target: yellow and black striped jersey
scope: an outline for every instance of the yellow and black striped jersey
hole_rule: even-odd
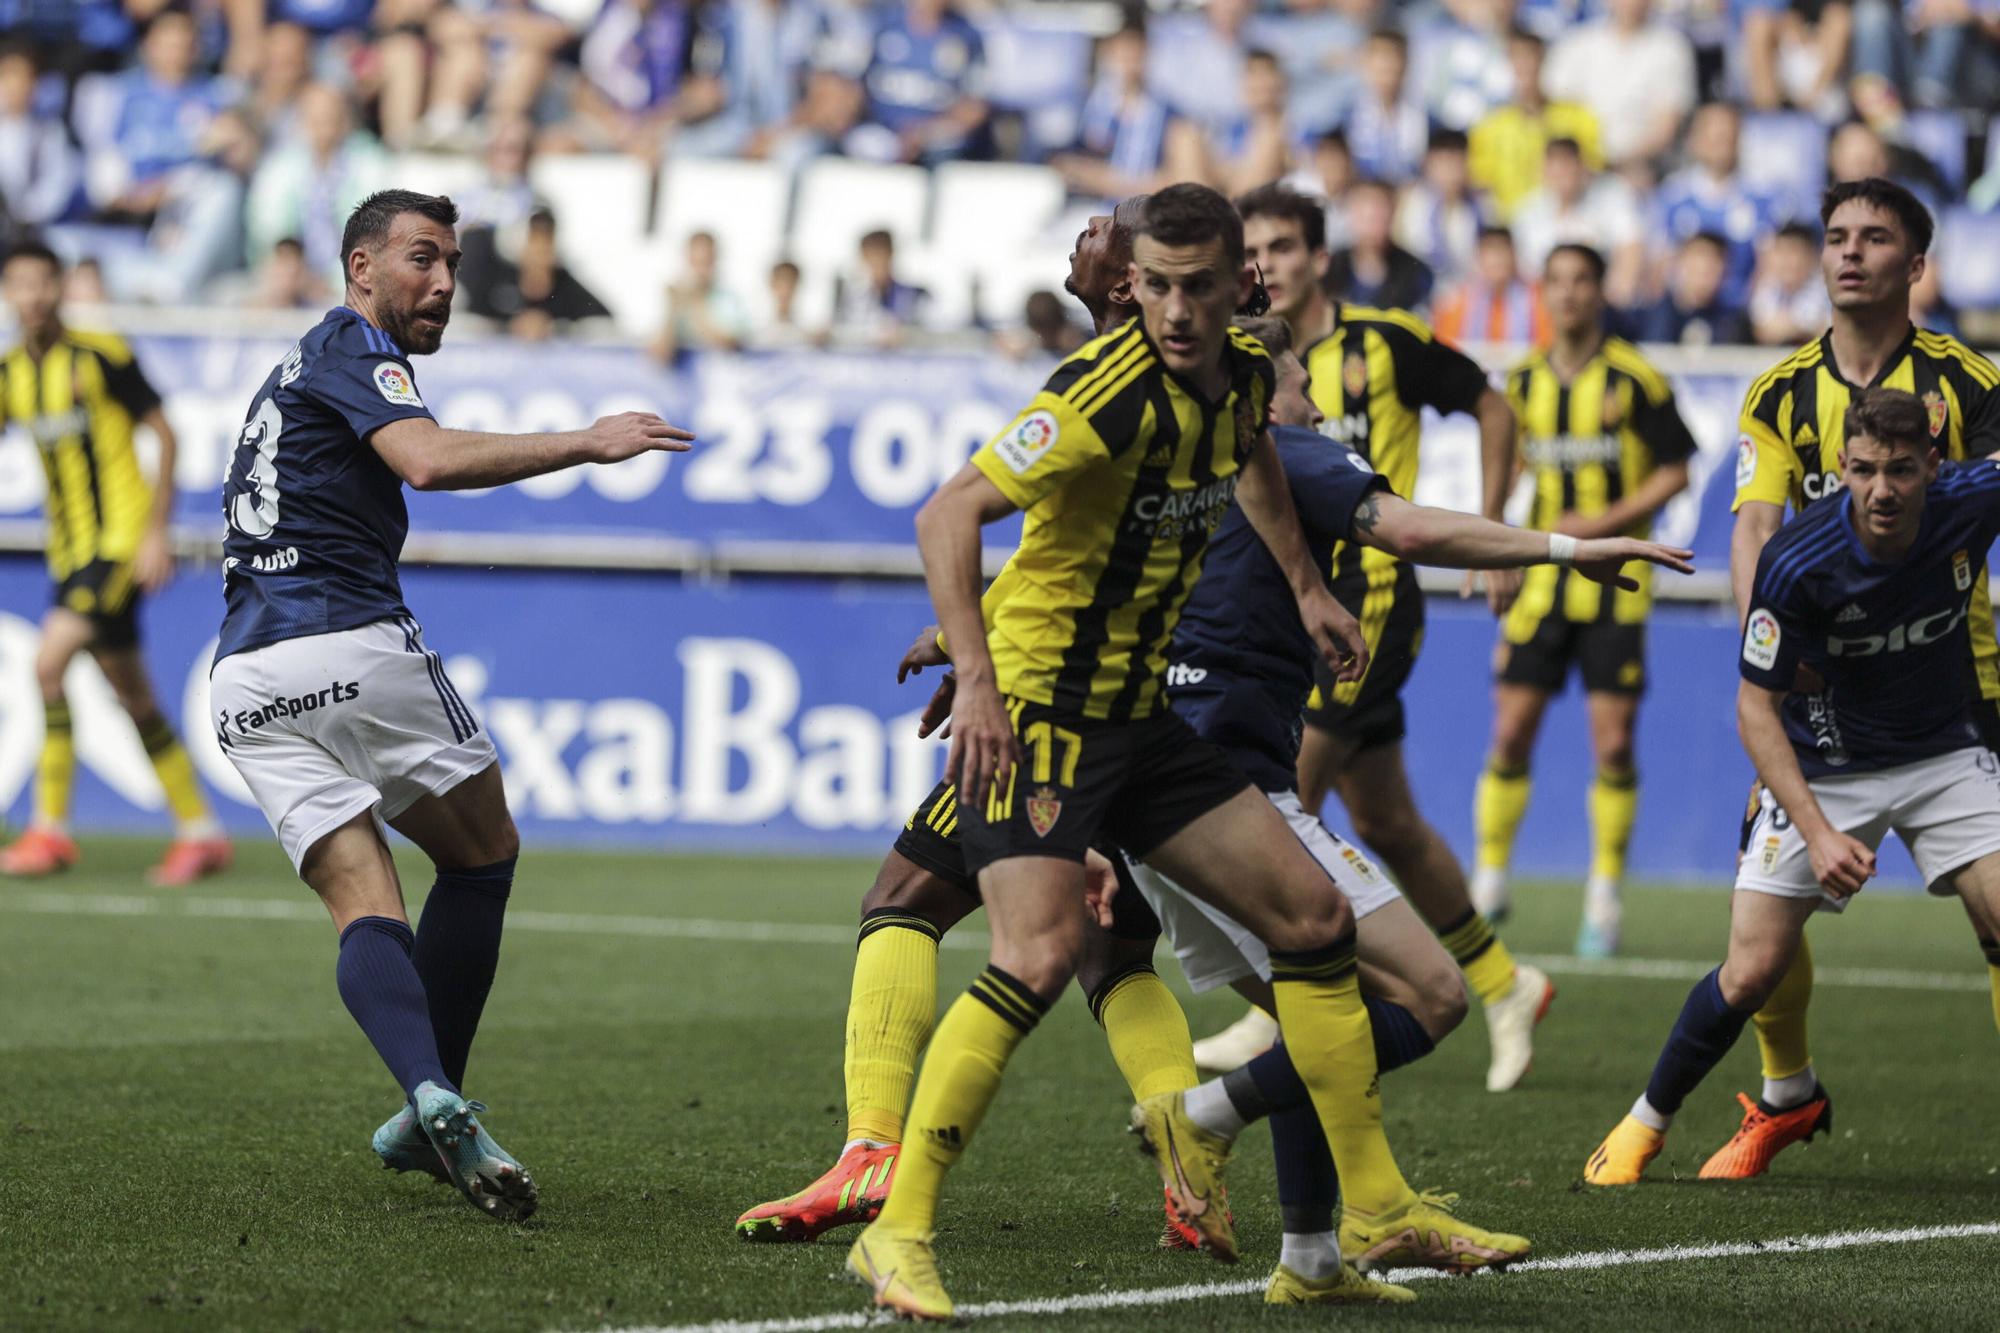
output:
[[[115,335],[66,330],[38,360],[18,345],[0,361],[0,426],[19,425],[35,445],[47,477],[48,563],[57,581],[98,559],[120,562],[134,558],[154,501],[134,449],[134,424],[159,404],[160,398],[141,371],[126,343]]]
[[[1897,388],[1916,394],[1928,410],[1931,436],[1946,458],[1983,457],[2000,450],[2000,367],[1953,337],[1912,327],[1901,347],[1868,386],[1853,386],[1837,370],[1829,333],[1799,349],[1751,384],[1739,422],[1733,510],[1752,500],[1800,509],[1839,489],[1844,415],[1857,387]],[[2000,700],[2000,657],[1983,569],[1967,620],[1982,697]]]
[[[1423,321],[1405,311],[1336,305],[1334,330],[1305,349],[1302,359],[1310,378],[1310,395],[1325,417],[1322,433],[1358,451],[1387,479],[1398,496],[1412,497],[1417,477],[1422,408],[1429,406],[1442,413],[1472,412],[1488,385],[1484,371],[1467,356],[1437,339]],[[1393,580],[1397,558],[1376,548],[1342,542],[1334,551],[1334,578],[1366,571],[1371,586]]]
[[[1230,385],[1220,401],[1209,402],[1165,366],[1136,318],[1085,345],[1057,368],[1044,388],[1008,427],[973,456],[973,464],[1026,515],[1020,546],[985,594],[982,605],[999,686],[1005,694],[1096,718],[1131,721],[1165,708],[1166,651],[1182,606],[1199,575],[1209,539],[1232,502],[1241,466],[1263,429],[1276,377],[1270,357],[1255,338],[1231,328],[1226,353]]]
[[[1686,462],[1698,448],[1679,412],[1669,382],[1627,340],[1608,336],[1585,365],[1565,381],[1552,367],[1546,352],[1535,353],[1508,374],[1507,395],[1518,422],[1520,454],[1535,487],[1528,527],[1551,532],[1565,513],[1597,517],[1645,481],[1659,466]],[[1603,617],[1605,587],[1549,564],[1530,568],[1517,604],[1523,618],[1539,618],[1554,609],[1571,622],[1588,623]],[[1616,591],[1609,611],[1617,623],[1640,623],[1650,608],[1651,568],[1634,566],[1639,589]],[[1650,516],[1623,534],[1645,538],[1651,531]]]

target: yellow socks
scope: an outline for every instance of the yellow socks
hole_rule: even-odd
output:
[[[1631,770],[1618,772],[1599,770],[1589,791],[1587,802],[1593,849],[1590,879],[1615,885],[1621,883],[1625,872],[1628,849],[1638,805],[1637,774]]]
[[[1808,940],[1802,936],[1793,963],[1763,1006],[1753,1017],[1762,1063],[1762,1071],[1766,1081],[1777,1081],[1795,1077],[1810,1066],[1807,1014],[1814,984],[1814,967]]]
[[[1996,1027],[2000,1027],[2000,943],[1990,939],[1981,938],[1980,943],[1988,964]]]
[[[66,700],[45,701],[45,735],[38,763],[34,818],[37,823],[59,828],[66,825],[70,812],[75,769],[75,749],[71,712]]]
[[[1510,993],[1515,979],[1515,963],[1508,949],[1493,931],[1489,923],[1475,910],[1468,910],[1464,917],[1438,932],[1441,941],[1450,952],[1482,1003],[1492,1003]]]
[[[1334,1160],[1347,1209],[1367,1215],[1379,1215],[1407,1203],[1412,1194],[1392,1155],[1384,1132],[1371,1025],[1360,996],[1356,972],[1354,935],[1351,931],[1327,948],[1302,952],[1271,951],[1272,980],[1280,1024],[1297,1071],[1309,1089]]]
[[[1134,963],[1109,977],[1090,996],[1091,1011],[1104,1030],[1114,1058],[1136,1102],[1163,1092],[1182,1091],[1199,1082],[1188,1024],[1178,1000],[1149,963]]]
[[[847,1016],[844,1071],[848,1117],[847,1138],[900,1143],[919,1052],[930,1037],[936,1008],[938,928],[926,919],[893,907],[867,912],[861,924]]]
[[[931,1232],[944,1177],[969,1143],[998,1091],[1007,1060],[1049,1006],[1019,980],[990,964],[948,1011],[939,1024],[919,1078],[910,1114],[910,1131],[890,1194],[877,1224],[892,1231]]]
[[[1516,834],[1529,802],[1532,784],[1527,768],[1505,768],[1491,762],[1478,779],[1475,796],[1476,868],[1504,874],[1509,865]]]
[[[183,827],[205,823],[210,820],[210,812],[190,757],[171,726],[164,717],[156,715],[139,728],[140,739],[154,767],[176,821]]]

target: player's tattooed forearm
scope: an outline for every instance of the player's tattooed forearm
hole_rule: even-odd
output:
[[[1379,521],[1380,513],[1379,501],[1375,495],[1370,494],[1361,501],[1353,516],[1352,525],[1357,532],[1368,533],[1373,531]]]

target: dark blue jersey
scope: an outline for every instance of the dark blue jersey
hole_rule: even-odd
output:
[[[1945,463],[1927,492],[1918,537],[1904,559],[1888,565],[1867,556],[1853,527],[1849,493],[1809,508],[1770,539],[1760,557],[1738,665],[1743,678],[1765,689],[1788,690],[1801,663],[1817,672],[1826,687],[1816,694],[1789,694],[1781,708],[1786,730],[1808,778],[1894,767],[1978,743],[1968,710],[1972,699],[1967,616],[1989,548],[2000,529],[2000,462]]]
[[[400,478],[367,442],[372,432],[395,421],[430,415],[417,390],[410,361],[391,339],[345,306],[334,309],[296,344],[263,384],[252,403],[224,486],[226,611],[216,658],[286,640],[355,628],[406,615],[397,566],[409,523]]]
[[[1319,652],[1302,625],[1289,582],[1239,506],[1232,506],[1210,541],[1201,578],[1185,604],[1170,647],[1167,681],[1170,704],[1205,738],[1225,749],[1248,777],[1267,792],[1293,789],[1302,713],[1313,686],[1313,665]],[[1353,449],[1302,428],[1276,427],[1272,432],[1313,562],[1320,570],[1331,570],[1333,546],[1350,537],[1354,513],[1371,491],[1389,491],[1389,482]]]

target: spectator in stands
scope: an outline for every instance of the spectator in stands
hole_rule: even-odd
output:
[[[908,0],[887,12],[877,30],[869,64],[862,81],[869,100],[865,124],[848,138],[848,151],[877,160],[930,163],[988,155],[990,107],[987,102],[984,45],[978,30],[946,0]]]
[[[479,229],[506,229],[523,225],[538,203],[528,176],[534,150],[534,126],[525,116],[497,114],[487,119],[482,178],[475,184],[453,194],[460,211],[459,230],[462,244],[467,232]]]
[[[1911,290],[1911,318],[1916,327],[1929,331],[1961,337],[1959,316],[1957,311],[1944,296],[1941,284],[1941,265],[1934,257]]]
[[[340,242],[344,220],[363,198],[388,184],[388,162],[377,141],[356,127],[347,94],[330,84],[314,83],[299,98],[299,133],[297,141],[266,154],[252,181],[245,218],[247,243],[251,254],[267,254],[280,238],[295,236],[302,240],[308,263],[338,291],[345,282]]]
[[[414,143],[441,148],[467,148],[478,140],[472,116],[482,105],[488,113],[515,115],[531,113],[548,83],[554,54],[577,39],[577,29],[540,0],[481,0],[475,4],[417,0],[389,0],[381,58],[383,82],[380,117],[384,135],[398,147]],[[617,35],[635,28],[654,32],[626,6],[615,1],[604,8],[600,25]],[[619,50],[629,74],[642,81],[661,72],[653,65],[664,58],[661,51],[627,49]],[[673,58],[685,64],[687,35],[685,4],[648,5],[642,0],[636,7],[675,11],[667,30],[680,44]],[[602,47],[584,54],[605,58]]]
[[[35,105],[39,67],[32,49],[25,42],[11,41],[0,49],[0,235],[8,236],[61,220],[78,200],[82,181],[82,165],[59,116],[40,111]]]
[[[1435,276],[1424,262],[1394,243],[1392,234],[1396,192],[1386,182],[1364,177],[1349,190],[1347,198],[1348,244],[1332,253],[1324,285],[1334,299],[1365,306],[1416,309],[1427,303]]]
[[[1244,115],[1227,123],[1203,128],[1190,119],[1176,120],[1169,125],[1165,167],[1168,181],[1202,181],[1231,196],[1282,178],[1290,166],[1295,141],[1288,119],[1288,92],[1282,66],[1274,54],[1259,50],[1247,52],[1243,63]]]
[[[1480,230],[1472,274],[1441,297],[1435,308],[1434,328],[1439,337],[1451,343],[1478,342],[1548,345],[1550,331],[1538,284],[1522,279],[1513,237],[1504,226],[1486,226]]]
[[[83,256],[71,263],[64,278],[62,300],[65,306],[106,304],[108,298],[100,261],[94,257]]]
[[[1067,304],[1050,291],[1038,290],[1029,295],[1025,303],[1022,328],[1018,330],[1003,330],[995,339],[1001,353],[1015,359],[1024,359],[1031,356],[1063,358],[1081,347],[1088,337],[1088,332],[1069,316]]]
[[[197,159],[203,134],[218,111],[231,99],[227,85],[197,71],[197,32],[193,18],[183,10],[166,9],[153,18],[140,45],[138,66],[121,74],[115,113],[109,117],[109,138],[87,146],[87,185],[92,202],[104,213],[127,218],[148,218],[161,204],[170,170]]]
[[[515,261],[497,266],[492,282],[467,290],[467,305],[473,313],[502,323],[510,336],[527,341],[542,341],[575,321],[609,316],[606,307],[561,263],[556,245],[556,216],[548,209],[537,209],[528,220],[525,239]]]
[[[1299,193],[1325,202],[1327,218],[1326,236],[1330,251],[1345,246],[1350,238],[1347,220],[1347,196],[1360,176],[1344,133],[1336,127],[1319,135],[1313,142],[1309,164],[1287,177],[1285,184]]]
[[[1564,137],[1577,143],[1585,165],[1594,172],[1604,167],[1595,113],[1581,103],[1549,101],[1544,95],[1542,79],[1546,46],[1542,37],[1519,28],[1510,35],[1508,46],[1514,101],[1490,111],[1469,133],[1469,171],[1474,186],[1488,193],[1498,218],[1509,221],[1522,201],[1539,188],[1545,151],[1550,140]]]
[[[1729,244],[1729,262],[1724,295],[1733,305],[1746,303],[1759,247],[1790,212],[1767,193],[1751,188],[1739,175],[1740,113],[1731,103],[1710,102],[1698,109],[1690,122],[1686,139],[1687,166],[1666,178],[1654,196],[1655,232],[1662,242],[1678,245],[1702,231],[1722,236]]]
[[[1412,29],[1414,83],[1433,123],[1465,132],[1508,99],[1513,87],[1508,46],[1509,29],[1514,7],[1512,0],[1445,0],[1437,17]]]
[[[1852,11],[1846,0],[1744,0],[1738,38],[1744,94],[1752,107],[1771,111],[1790,104],[1815,114],[1839,113],[1839,83],[1847,62],[1854,27]]]
[[[545,146],[552,151],[616,150],[652,161],[680,122],[702,120],[718,108],[701,100],[714,97],[715,89],[709,82],[685,89],[693,35],[692,6],[685,0],[608,0],[578,49],[580,74],[573,97],[574,117],[548,135]]]
[[[1887,93],[1921,107],[1943,109],[1991,109],[2000,86],[2000,11],[1988,0],[1859,0],[1854,9],[1853,62],[1857,108],[1868,99],[1861,86],[1868,80],[1879,84]]]
[[[720,283],[717,239],[711,232],[698,231],[690,235],[685,245],[685,270],[667,290],[667,321],[653,343],[653,354],[663,363],[670,363],[684,350],[736,350],[744,344],[749,334],[749,316],[741,298]],[[796,269],[794,265],[793,291],[796,287]]]
[[[1472,195],[1467,162],[1467,139],[1463,132],[1442,127],[1432,132],[1419,181],[1404,193],[1396,214],[1396,237],[1399,244],[1425,262],[1442,281],[1454,281],[1468,272],[1484,219],[1481,208]]]
[[[196,301],[216,278],[242,267],[244,252],[244,203],[251,174],[256,170],[265,147],[246,113],[231,108],[215,116],[204,133],[200,158],[168,172],[142,248],[107,248],[102,256],[104,284],[118,301],[174,305]]]
[[[1340,124],[1345,110],[1359,92],[1358,56],[1368,34],[1378,23],[1379,0],[1288,0],[1282,9],[1252,17],[1244,33],[1246,49],[1265,49],[1275,52],[1283,65],[1289,90],[1288,118],[1296,131],[1310,139]]]
[[[281,21],[268,24],[259,37],[255,64],[249,75],[249,92],[242,105],[262,127],[268,142],[287,142],[296,134],[296,102],[313,75],[313,34],[300,23]]]
[[[1150,191],[1157,186],[1171,113],[1146,87],[1147,39],[1144,27],[1134,20],[1099,41],[1094,54],[1095,76],[1082,110],[1078,141],[1070,151],[1056,155],[1050,162],[1074,193],[1112,200]]]
[[[1423,111],[1409,100],[1407,89],[1408,45],[1402,32],[1385,27],[1371,34],[1362,53],[1362,91],[1349,111],[1345,131],[1356,164],[1361,174],[1394,183],[1406,181],[1416,172],[1427,142],[1429,128]]]
[[[1543,81],[1544,93],[1552,99],[1578,102],[1590,108],[1597,119],[1605,158],[1614,166],[1654,159],[1672,147],[1682,121],[1696,103],[1697,85],[1693,48],[1684,34],[1649,17],[1649,0],[1605,0],[1605,19],[1577,25],[1551,50]]]
[[[1725,285],[1730,251],[1728,239],[1714,233],[1703,231],[1682,242],[1671,271],[1667,294],[1634,316],[1631,326],[1638,341],[1700,346],[1750,343],[1751,326],[1742,306],[1728,299]]]
[[[1825,331],[1830,321],[1831,307],[1819,265],[1820,235],[1814,227],[1799,221],[1785,224],[1769,242],[1751,293],[1748,311],[1756,341],[1762,344],[1795,347]]]
[[[798,265],[789,259],[781,259],[773,265],[768,279],[769,315],[756,333],[756,345],[769,349],[795,348],[823,341],[823,332],[816,333],[805,328],[799,319],[796,308],[801,275]]]
[[[296,237],[284,237],[275,244],[258,270],[246,303],[253,308],[269,310],[291,310],[320,308],[332,299],[321,274],[306,262],[304,247]]]
[[[1935,166],[1921,153],[1901,145],[1892,145],[1882,134],[1861,120],[1849,120],[1836,129],[1828,141],[1828,175],[1834,184],[1876,177],[1892,179],[1910,189],[1935,214],[1949,192]]]
[[[1255,0],[1210,0],[1195,13],[1160,18],[1156,23],[1149,53],[1149,87],[1173,112],[1208,127],[1226,124],[1242,114],[1241,91],[1247,28],[1256,7]]]
[[[1540,273],[1550,251],[1559,244],[1573,242],[1590,246],[1606,257],[1608,269],[1605,285],[1607,299],[1616,307],[1630,306],[1639,296],[1644,270],[1641,220],[1631,187],[1611,173],[1592,175],[1575,140],[1560,138],[1550,141],[1545,152],[1541,187],[1524,201],[1516,212],[1513,230],[1525,268]]]
[[[859,81],[832,66],[816,66],[807,72],[804,91],[789,120],[782,125],[769,127],[754,134],[744,150],[745,156],[775,161],[794,172],[813,157],[836,151],[861,123],[867,98]]]
[[[87,72],[106,72],[120,68],[133,45],[137,26],[122,0],[14,0],[0,7],[0,23],[11,36],[34,47],[45,67],[59,72],[68,80]]]
[[[839,276],[835,285],[835,328],[843,334],[863,338],[881,347],[899,346],[906,328],[922,319],[930,298],[924,288],[903,282],[895,276],[893,236],[884,229],[865,234],[859,241],[859,271]]]
[[[818,5],[790,3],[785,0],[715,0],[699,9],[694,63],[697,76],[718,78],[722,96],[718,111],[698,126],[685,127],[674,143],[675,153],[720,156],[741,156],[761,130],[787,123],[798,105],[805,70],[830,37],[826,18]]]

